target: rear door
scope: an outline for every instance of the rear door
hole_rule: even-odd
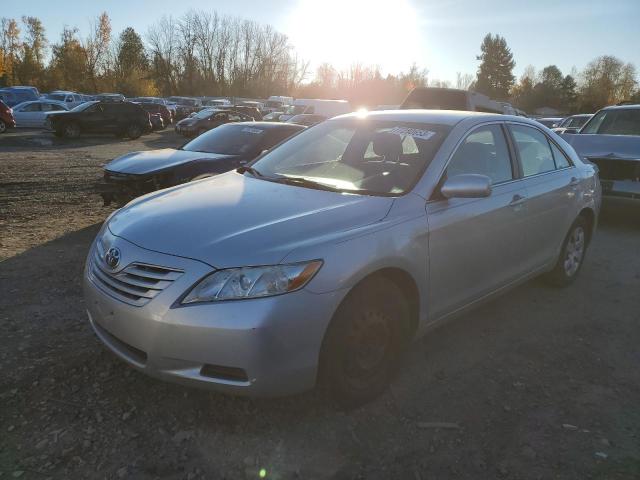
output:
[[[80,113],[79,117],[80,121],[80,126],[84,131],[91,132],[104,132],[104,121],[105,117],[104,112],[104,104],[100,103],[96,104],[92,105]]]
[[[430,316],[436,318],[455,310],[498,289],[523,275],[522,256],[526,253],[523,247],[524,227],[527,220],[526,189],[518,176],[517,166],[506,139],[504,125],[499,122],[477,126],[468,133],[454,152],[440,181],[441,186],[447,178],[460,174],[481,174],[492,178],[492,194],[485,198],[444,198],[438,192],[426,205],[429,228],[429,290]]]
[[[528,201],[529,218],[526,228],[525,242],[527,253],[526,260],[528,269],[535,270],[555,260],[556,256],[574,218],[578,203],[577,193],[579,178],[576,168],[558,146],[542,130],[530,125],[510,123],[509,128],[525,186],[528,192]]]

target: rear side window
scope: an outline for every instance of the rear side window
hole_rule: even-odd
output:
[[[558,169],[566,168],[572,165],[571,164],[566,156],[553,142],[549,142],[551,146],[552,151],[556,166],[557,170]]]
[[[41,111],[41,105],[37,103],[33,103],[33,104],[26,105],[22,110],[24,112],[36,112]]]
[[[532,127],[520,125],[512,125],[510,126],[521,163],[524,177],[530,176],[555,170],[556,168],[554,158],[547,137],[540,131]]]
[[[462,174],[479,174],[488,176],[494,184],[512,180],[513,174],[510,156],[502,128],[498,125],[489,125],[478,128],[468,135],[455,152],[447,168],[446,173],[447,178]]]

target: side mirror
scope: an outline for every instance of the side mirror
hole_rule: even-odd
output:
[[[481,198],[490,196],[492,189],[492,181],[488,176],[476,174],[460,174],[447,179],[441,189],[442,195],[446,198]]]

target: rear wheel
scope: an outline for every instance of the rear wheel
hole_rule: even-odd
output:
[[[344,408],[354,408],[373,399],[384,391],[396,370],[407,339],[406,328],[409,320],[410,308],[401,291],[393,283],[377,278],[373,278],[356,287],[341,304],[328,329],[322,348],[320,370],[320,382],[329,392],[334,401]]]
[[[139,138],[142,134],[142,129],[139,124],[133,123],[127,127],[126,133],[129,138],[133,140]]]
[[[588,237],[588,225],[584,217],[580,216],[576,220],[571,227],[564,242],[559,259],[553,270],[547,274],[546,279],[551,285],[562,287],[571,284],[575,279],[582,266],[586,252]]]
[[[5,122],[2,120],[0,120],[0,134],[5,133],[7,131],[7,127]]]
[[[64,137],[69,138],[71,139],[76,138],[80,135],[80,129],[79,125],[73,122],[71,122],[64,126],[63,131],[63,133]]]

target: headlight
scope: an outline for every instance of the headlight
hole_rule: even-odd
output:
[[[309,262],[285,265],[235,268],[217,271],[201,280],[187,295],[180,303],[184,304],[265,297],[291,292],[300,289],[309,282],[321,267],[323,261],[318,260]]]

